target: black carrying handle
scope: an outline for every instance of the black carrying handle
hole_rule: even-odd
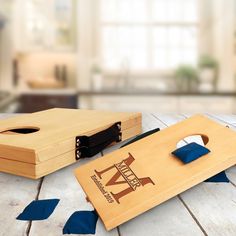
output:
[[[76,148],[75,152],[76,160],[87,157],[91,157],[102,151],[105,148],[114,142],[120,142],[122,138],[121,127],[121,122],[118,122],[113,125],[105,130],[99,132],[93,135],[89,136],[77,136],[76,139]]]
[[[137,136],[120,147],[121,148],[131,144],[148,136],[160,131],[160,128],[155,128],[155,129],[148,131]]]

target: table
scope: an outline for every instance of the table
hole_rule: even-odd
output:
[[[92,209],[91,205],[86,202],[84,193],[74,176],[73,170],[89,161],[89,159],[84,159],[72,165],[38,180],[32,180],[3,173],[0,173],[0,236],[17,236],[21,235],[38,236],[46,235],[49,236],[57,236],[62,235],[62,230],[66,221],[74,211]],[[101,236],[125,236],[162,235],[166,236],[175,235],[189,235],[193,236],[204,235],[236,235],[236,166],[225,171],[231,183],[202,183],[156,207],[128,222],[116,228],[109,232],[106,231],[101,221],[98,221],[96,235]],[[48,220],[42,221],[27,222],[14,220],[17,216],[25,207],[29,203],[35,199],[45,199],[47,198],[60,198],[60,202],[54,213],[50,216]],[[158,127],[162,129],[186,118],[191,114],[170,115],[145,113],[143,116],[143,132]],[[215,120],[236,130],[236,115],[222,115],[204,114]],[[94,157],[94,159],[106,154],[119,147],[121,144],[110,147]],[[2,119],[10,115],[0,115]]]

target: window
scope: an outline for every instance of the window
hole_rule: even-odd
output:
[[[100,51],[104,69],[110,71],[119,71],[122,67],[127,67],[134,71],[169,71],[181,64],[196,64],[197,59],[198,27],[197,0],[101,0],[100,13]]]

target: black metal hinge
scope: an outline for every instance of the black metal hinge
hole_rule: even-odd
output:
[[[99,132],[90,136],[76,136],[75,142],[76,142],[75,152],[76,160],[87,157],[91,157],[102,151],[105,148],[114,142],[119,142],[122,140],[121,123],[122,122],[118,122],[113,125],[105,130]]]

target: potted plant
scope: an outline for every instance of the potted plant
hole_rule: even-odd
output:
[[[201,56],[198,64],[199,70],[199,75],[200,87],[199,87],[201,91],[211,91],[216,89],[217,76],[218,68],[218,64],[216,60],[212,57],[208,55]]]
[[[178,67],[175,72],[176,83],[178,90],[183,91],[192,91],[196,90],[198,83],[198,78],[197,71],[193,66],[189,65],[182,65]]]
[[[92,87],[95,90],[101,90],[103,86],[103,77],[102,70],[100,66],[96,64],[94,64],[93,66],[92,64],[91,71]]]

